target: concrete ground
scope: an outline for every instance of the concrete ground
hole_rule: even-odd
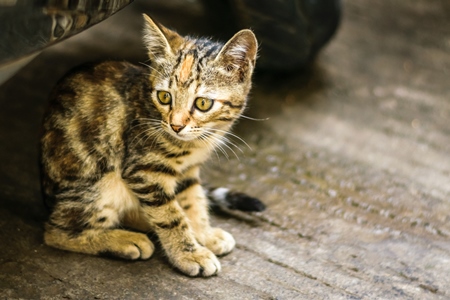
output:
[[[143,60],[138,35],[140,6],[132,5],[98,26],[47,50],[0,88],[0,299],[450,299],[450,2],[421,0],[343,0],[344,12],[342,25],[336,37],[321,53],[312,67],[304,72],[288,75],[257,74],[248,116],[267,121],[242,120],[234,131],[250,145],[251,149],[241,143],[236,155],[213,157],[203,173],[210,183],[246,191],[264,200],[268,207],[265,212],[256,214],[229,213],[213,217],[213,223],[231,232],[237,240],[236,250],[220,260],[224,270],[214,278],[189,278],[172,269],[160,252],[147,261],[131,262],[89,256],[56,250],[42,244],[43,223],[47,216],[39,193],[38,148],[39,125],[50,89],[61,75],[71,67],[84,61],[101,58]],[[165,23],[187,32],[186,23],[202,24],[194,13],[170,18],[170,11],[154,9]]]

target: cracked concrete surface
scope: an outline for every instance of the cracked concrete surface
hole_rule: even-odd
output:
[[[318,57],[310,69],[298,74],[285,75],[257,74],[247,117],[269,120],[254,121],[243,119],[234,130],[250,147],[236,140],[241,150],[234,149],[238,158],[230,151],[228,156],[212,157],[203,174],[209,183],[246,191],[264,200],[268,208],[264,213],[250,214],[227,212],[213,217],[213,223],[231,232],[237,241],[237,248],[230,254],[220,259],[223,269],[218,276],[211,278],[189,278],[170,268],[160,250],[149,261],[129,262],[89,256],[52,249],[42,244],[42,226],[47,214],[40,198],[37,162],[39,127],[48,93],[59,77],[71,67],[88,60],[107,58],[143,61],[142,50],[136,30],[140,26],[139,7],[131,6],[99,25],[46,51],[0,88],[0,272],[0,299],[337,299],[450,299],[450,134],[448,122],[450,115],[449,75],[450,71],[450,3],[443,1],[376,1],[344,1],[344,18],[337,35]],[[160,20],[187,33],[186,19],[171,17],[170,12],[162,11]]]

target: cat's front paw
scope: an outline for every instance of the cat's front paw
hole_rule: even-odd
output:
[[[221,269],[220,263],[215,255],[211,251],[204,247],[198,246],[194,251],[190,252],[183,252],[175,257],[172,257],[171,260],[174,266],[184,273],[190,276],[202,276],[206,277],[216,275]]]
[[[145,260],[150,258],[153,253],[155,248],[153,244],[148,238],[145,234],[120,230],[113,230],[105,234],[105,240],[102,246],[103,249],[98,253],[99,255],[113,257],[119,257],[124,259],[135,260],[140,259]]]
[[[235,240],[231,234],[219,228],[212,228],[208,236],[207,235],[205,246],[209,249],[216,255],[225,255],[232,251],[235,246]]]

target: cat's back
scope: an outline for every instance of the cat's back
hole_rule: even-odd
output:
[[[140,67],[127,62],[113,61],[106,61],[97,63],[88,63],[75,67],[62,77],[55,87],[50,97],[50,106],[56,102],[58,102],[65,107],[87,104],[95,104],[99,107],[110,104],[114,99],[119,98],[123,99],[129,91],[134,89],[138,86],[136,82],[142,80],[144,69]]]
[[[65,177],[85,171],[89,173],[93,169],[97,168],[100,160],[103,169],[115,165],[117,160],[123,155],[123,135],[133,110],[130,99],[139,94],[145,80],[142,68],[126,62],[107,61],[99,63],[82,65],[70,71],[58,82],[50,97],[50,102],[43,121],[43,130],[41,140],[41,157],[46,173],[53,173],[54,178]]]
[[[122,117],[129,105],[128,100],[132,94],[139,94],[143,82],[145,77],[143,68],[127,62],[113,61],[106,61],[98,63],[89,63],[76,67],[70,71],[57,83],[50,96],[50,100],[44,120],[44,130],[65,125],[71,127],[67,124],[71,122],[75,124],[84,123],[86,129],[101,128],[108,119],[119,121]]]

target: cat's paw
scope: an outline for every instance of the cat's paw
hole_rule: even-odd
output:
[[[206,277],[216,275],[221,269],[220,263],[215,255],[211,251],[204,247],[199,246],[192,252],[183,252],[180,254],[174,256],[176,257],[171,257],[171,260],[174,266],[184,273],[190,276],[201,276]]]
[[[100,255],[107,256],[117,257],[125,259],[134,260],[140,259],[145,260],[151,257],[155,249],[154,245],[145,234],[127,231],[119,230],[114,230],[109,233],[109,238],[105,249],[99,253]]]
[[[206,237],[206,241],[205,246],[213,252],[214,254],[219,256],[229,254],[235,246],[235,240],[231,234],[219,228],[211,228],[210,234]]]

